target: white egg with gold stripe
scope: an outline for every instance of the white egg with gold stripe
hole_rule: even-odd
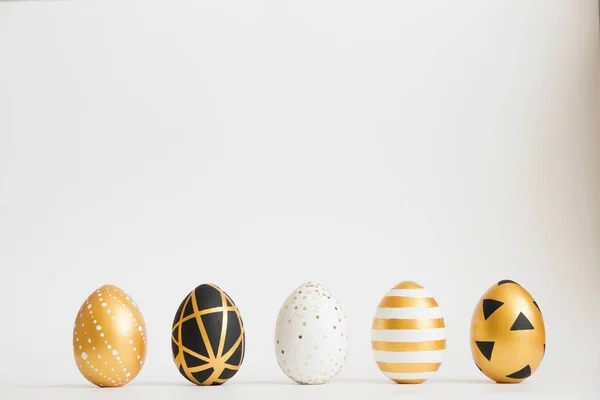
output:
[[[392,288],[380,302],[374,316],[371,337],[373,354],[379,368],[388,378],[398,383],[422,383],[433,375],[439,368],[443,359],[443,354],[446,347],[445,332],[445,325],[441,309],[436,301],[426,289],[414,282],[408,281],[399,284]]]

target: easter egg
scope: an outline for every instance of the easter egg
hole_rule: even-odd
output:
[[[125,385],[136,377],[140,372],[145,361],[146,353],[146,326],[142,315],[133,299],[119,288],[112,285],[106,285],[101,287],[89,296],[78,311],[73,330],[73,349],[76,363],[79,370],[88,381],[100,387],[117,387]]]
[[[471,327],[471,349],[473,358],[477,367],[489,378],[499,383],[518,383],[532,375],[541,363],[545,353],[546,341],[544,322],[539,306],[532,296],[521,286],[512,280],[503,280],[492,286],[482,297],[473,312]]]
[[[323,384],[334,378],[342,369],[347,359],[348,343],[346,320],[342,307],[328,290],[317,283],[308,282],[302,285],[292,292],[282,305],[277,319],[274,338],[274,344],[278,365],[287,376],[294,381],[301,384]]]
[[[433,375],[439,368],[442,362],[443,353],[446,347],[445,332],[445,325],[441,309],[436,301],[426,289],[414,282],[407,281],[398,284],[388,291],[379,304],[376,310],[372,325],[371,340],[371,345],[375,361],[385,376],[397,383],[414,384],[422,383]]]
[[[220,385],[226,382],[236,374],[243,362],[245,350],[245,332],[239,309],[228,295],[215,284],[203,284],[197,287],[184,298],[175,315],[172,327],[171,343],[173,359],[178,370],[186,379],[195,384],[204,386],[213,385]]]

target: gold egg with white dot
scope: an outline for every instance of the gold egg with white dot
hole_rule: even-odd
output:
[[[90,294],[78,311],[73,328],[73,346],[74,356],[78,369],[87,380],[100,387],[120,387],[132,381],[139,373],[144,365],[146,354],[146,326],[142,315],[137,305],[131,297],[116,286],[106,284]]]

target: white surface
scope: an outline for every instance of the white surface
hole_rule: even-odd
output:
[[[598,400],[599,388],[578,382],[542,383],[531,380],[517,385],[497,385],[488,380],[477,380],[429,381],[421,385],[398,385],[386,379],[378,382],[372,381],[337,379],[325,385],[299,385],[286,378],[284,380],[244,382],[232,380],[221,387],[199,387],[181,382],[134,383],[123,388],[111,389],[90,388],[83,384],[56,387],[52,385],[29,388],[9,389],[5,394],[7,399],[23,400],[36,399],[87,399],[91,400],[150,399],[216,399],[287,399],[291,400],[311,398],[318,399],[393,399],[399,398],[422,399],[463,399],[468,398],[479,399],[518,400],[522,399],[533,400],[559,399]]]
[[[247,331],[247,357],[233,382],[279,382],[274,387],[255,384],[222,387],[232,398],[246,393],[307,393],[305,388],[289,386],[274,357],[271,340],[278,309],[291,290],[307,280],[319,281],[333,292],[347,310],[350,344],[348,364],[336,380],[366,383],[314,388],[314,393],[405,393],[423,396],[449,392],[497,393],[563,393],[600,376],[598,305],[600,301],[600,140],[597,123],[599,46],[598,3],[594,0],[418,1],[191,1],[63,1],[0,2],[0,268],[4,285],[0,295],[0,381],[13,384],[51,384],[15,395],[107,396],[102,392],[76,387],[64,391],[51,385],[84,385],[71,353],[71,328],[79,305],[93,289],[113,282],[136,299],[148,327],[148,359],[136,382],[183,382],[172,362],[168,331],[181,297],[202,282],[215,282],[239,305]],[[515,279],[534,295],[544,314],[549,343],[545,360],[530,382],[517,386],[442,383],[449,379],[484,379],[471,360],[468,337],[472,309],[489,285],[502,278]],[[444,310],[448,343],[445,360],[430,387],[391,387],[373,362],[369,348],[372,316],[379,300],[394,283],[410,279],[428,287]],[[204,392],[188,387],[130,388],[113,396],[137,393],[187,397]]]

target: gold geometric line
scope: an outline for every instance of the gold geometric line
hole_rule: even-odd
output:
[[[229,351],[222,356],[222,358],[226,359],[223,361],[227,361],[235,351],[240,344],[243,339],[243,329],[242,332],[234,344]]]
[[[221,296],[221,300],[223,312],[222,317],[222,324],[220,337],[217,354],[217,358],[220,359],[222,355],[227,330],[228,320],[227,302],[223,291],[220,291]]]
[[[180,366],[183,366],[183,370],[185,374],[188,378],[190,380],[194,383],[200,385],[200,382],[192,375],[187,372],[188,367],[187,366],[184,355],[181,350],[181,344],[179,347],[179,351],[178,355],[180,364],[176,364],[178,370]],[[180,315],[180,320],[183,315],[186,307],[191,298],[191,295],[189,295],[185,302],[184,306],[182,307],[182,311]],[[180,344],[182,342],[182,331],[183,330],[179,329],[178,335]]]
[[[212,364],[208,363],[205,364],[200,366],[188,368],[188,372],[192,373],[197,372],[203,371],[208,369],[212,368]]]
[[[189,354],[193,356],[194,357],[206,362],[210,362],[210,359],[207,357],[193,351],[177,341],[177,340],[172,337],[172,339],[176,345],[180,348],[180,350]]]
[[[197,316],[200,316],[223,311],[223,307],[213,307],[215,308],[206,309],[202,310],[197,313],[193,313],[186,316],[177,321],[177,323],[172,327],[172,331],[173,331],[178,327],[182,325],[182,323],[194,318]],[[233,307],[227,307],[227,311],[235,311]]]
[[[242,347],[241,353],[239,365],[240,363],[240,366],[243,361],[245,353],[245,329],[243,325],[243,323],[241,319],[241,315],[238,308],[236,312],[237,317],[241,332],[240,335],[242,339],[241,345]]]
[[[198,325],[200,332],[206,347],[210,359],[214,361],[215,357],[209,338],[201,317],[195,317],[196,321]],[[199,313],[199,311],[194,290],[192,293],[192,305],[195,313]]]

